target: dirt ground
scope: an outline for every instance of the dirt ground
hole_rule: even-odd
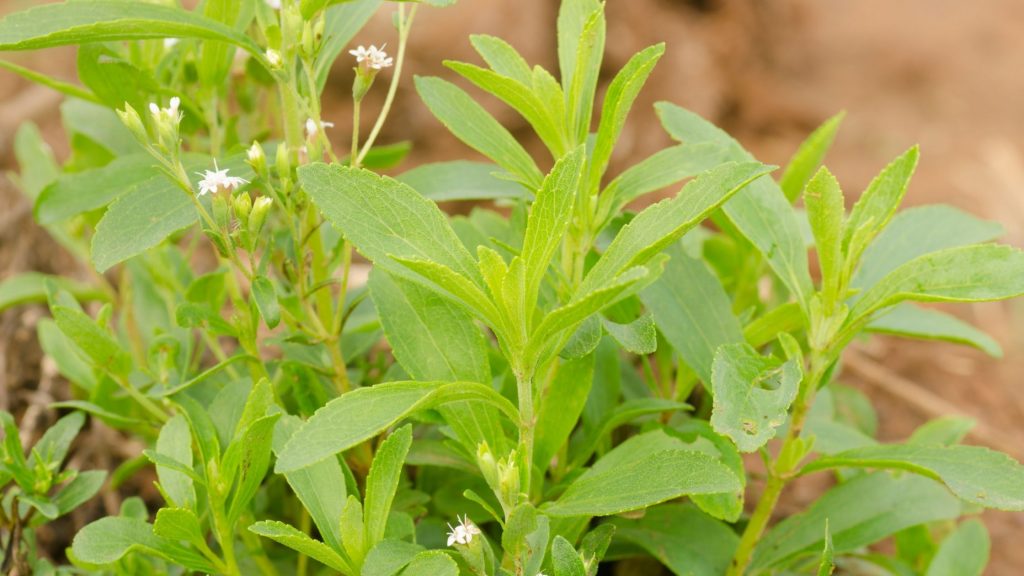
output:
[[[856,2],[798,0],[608,0],[609,38],[604,74],[608,78],[637,50],[664,39],[669,48],[635,107],[613,161],[615,171],[668,144],[651,104],[668,99],[709,117],[736,136],[763,161],[782,165],[808,131],[836,111],[847,110],[845,122],[828,161],[851,201],[889,160],[916,142],[922,146],[922,160],[907,197],[907,205],[944,202],[1004,224],[1007,242],[1024,244],[1024,7],[1020,0],[860,0]],[[884,439],[900,439],[930,417],[947,413],[968,414],[980,423],[972,442],[991,445],[1024,460],[1024,301],[1014,303],[959,306],[952,310],[991,333],[1004,348],[1005,356],[997,360],[963,347],[879,338],[860,344],[842,379],[870,393],[879,411]],[[462,0],[454,9],[421,11],[413,31],[410,68],[413,73],[454,76],[439,65],[445,57],[475,61],[466,38],[467,33],[492,33],[513,42],[529,61],[556,71],[554,27],[556,0]],[[10,310],[0,317],[0,407],[22,412],[29,405],[42,428],[50,421],[40,403],[64,395],[63,383],[42,363],[33,328],[43,309]],[[23,270],[69,271],[72,261],[31,224],[30,211],[6,178],[0,181],[0,279]],[[0,169],[11,169],[10,141],[19,122],[30,119],[39,123],[59,154],[63,152],[55,96],[0,70]],[[412,138],[415,147],[409,163],[464,157],[471,152],[441,130],[406,82],[383,142]],[[993,535],[993,560],[987,573],[998,576],[1024,573],[1024,514],[992,513],[985,516]],[[73,51],[52,50],[45,53],[6,55],[21,63],[73,80]],[[337,134],[345,134],[350,73],[341,68],[328,87],[327,119],[338,122]],[[395,35],[382,15],[356,41],[379,44]],[[489,106],[517,135],[537,149],[526,124],[508,110]],[[787,507],[812,498],[813,487],[797,487]],[[30,3],[0,0],[0,15]]]

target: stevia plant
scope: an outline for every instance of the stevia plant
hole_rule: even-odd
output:
[[[928,423],[899,445],[877,442],[875,414],[865,396],[840,383],[843,349],[871,332],[952,341],[999,354],[993,339],[955,317],[911,303],[1001,300],[1024,293],[1024,253],[994,242],[1002,228],[947,206],[898,210],[919,157],[914,147],[885,167],[848,212],[840,184],[822,164],[842,117],[829,119],[806,140],[777,179],[727,134],[691,112],[664,102],[656,110],[675,144],[614,175],[607,174],[616,142],[638,93],[666,49],[661,43],[636,53],[597,97],[607,22],[597,0],[564,0],[557,21],[559,75],[527,63],[510,44],[489,35],[469,38],[483,63],[446,62],[452,73],[521,114],[548,153],[536,159],[464,89],[444,78],[416,77],[416,92],[439,121],[488,162],[457,160],[398,170],[410,146],[376,142],[397,93],[418,4],[361,0],[207,0],[191,11],[170,2],[72,0],[13,14],[0,22],[0,50],[23,50],[78,44],[79,86],[0,60],[1,66],[65,93],[62,116],[72,154],[59,165],[30,123],[15,138],[21,184],[38,220],[90,272],[88,281],[29,273],[0,283],[0,308],[45,301],[54,317],[39,324],[39,342],[71,384],[75,399],[55,406],[70,411],[27,458],[7,417],[2,476],[16,481],[2,502],[5,550],[40,573],[445,575],[594,576],[601,564],[650,555],[675,574],[831,573],[836,567],[896,574],[981,574],[990,542],[976,515],[981,509],[1024,510],[1024,468],[1004,454],[961,444],[971,422],[955,417]],[[145,442],[148,449],[113,473],[121,480],[154,467],[162,501],[154,513],[136,498],[80,530],[66,554],[73,567],[55,567],[32,549],[29,528],[94,495],[104,473],[60,470],[83,414]],[[352,135],[336,150],[319,97],[338,58],[354,67]],[[813,473],[828,473],[836,483],[804,511],[769,524],[790,481]],[[396,31],[385,47],[352,46],[350,40],[378,9],[392,14]],[[685,182],[675,194],[634,213],[632,201]],[[359,129],[374,89],[384,97],[369,134]],[[475,201],[469,215],[449,217],[437,205],[443,201]],[[365,283],[352,270],[359,257],[373,264]],[[753,502],[745,503],[748,484],[764,485]],[[894,540],[886,555],[871,545]],[[810,249],[821,273],[812,280]]]

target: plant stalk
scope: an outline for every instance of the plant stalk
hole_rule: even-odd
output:
[[[519,447],[522,458],[523,468],[520,472],[521,482],[521,491],[526,494],[530,494],[533,464],[534,434],[535,421],[533,395],[533,376],[526,376],[526,371],[516,371],[517,389],[520,419],[519,428]]]
[[[770,520],[785,487],[796,474],[801,464],[797,461],[785,463],[777,459],[768,465],[768,474],[766,487],[742,535],[736,552],[727,572],[727,576],[743,576],[749,566],[756,548]],[[830,355],[812,351],[809,372],[803,383],[797,396],[789,427],[781,448],[779,454],[788,454],[795,448],[794,444],[798,441],[816,392],[830,363]]]

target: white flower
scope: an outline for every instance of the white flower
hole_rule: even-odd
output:
[[[179,43],[180,39],[178,38],[165,38],[163,41],[164,48],[169,50]]]
[[[365,48],[361,45],[354,50],[350,50],[349,53],[356,57],[357,63],[376,70],[380,70],[389,67],[393,66],[393,58],[387,56],[383,50],[386,44],[378,48],[372,44],[369,48]]]
[[[281,55],[277,50],[269,49],[265,52],[265,56],[269,64],[274,68],[279,68],[282,64],[282,59]]]
[[[481,531],[473,523],[468,520],[468,516],[463,516],[460,520],[459,524],[453,528],[449,523],[449,529],[447,545],[451,546],[456,543],[466,545],[470,543],[475,535],[481,534]]]
[[[164,108],[160,108],[156,103],[150,103],[149,107],[151,112],[155,119],[159,122],[166,119],[176,123],[180,122],[182,115],[180,111],[180,97],[172,97],[168,107]]]
[[[281,0],[265,0],[266,4],[273,9],[277,10],[281,9],[282,5],[281,4]]]
[[[321,121],[318,129],[317,123],[314,119],[310,118],[306,122],[305,127],[307,135],[307,138],[314,138],[318,134],[320,130],[327,128],[333,128],[335,123]]]
[[[208,170],[198,174],[204,178],[199,182],[199,195],[201,196],[207,193],[215,193],[224,190],[234,190],[244,184],[249,182],[239,177],[228,176],[229,169],[219,169],[215,159],[215,168],[212,172]]]

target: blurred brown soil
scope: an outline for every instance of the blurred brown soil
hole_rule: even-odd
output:
[[[665,40],[669,48],[636,105],[612,161],[614,173],[669,143],[653,112],[652,103],[666,99],[700,112],[731,132],[763,161],[783,165],[805,135],[826,118],[843,109],[848,115],[827,163],[843,184],[850,203],[889,160],[913,144],[921,143],[922,160],[906,200],[908,205],[944,202],[1004,224],[1010,243],[1024,244],[1024,28],[1024,4],[1018,0],[862,0],[855,2],[791,0],[609,0],[608,52],[603,72],[607,80],[638,49]],[[883,440],[898,440],[938,412],[953,411],[976,418],[998,442],[990,442],[1024,460],[1024,301],[952,307],[951,311],[990,332],[1004,348],[1005,358],[993,359],[963,347],[879,337],[858,345],[860,363],[867,359],[889,371],[866,379],[862,371],[848,370],[842,379],[870,393],[880,414]],[[500,35],[521,50],[528,61],[555,71],[554,0],[465,0],[447,10],[421,9],[412,37],[409,69],[415,74],[455,76],[439,64],[445,57],[477,62],[466,37],[470,32]],[[0,316],[0,408],[34,414],[36,431],[44,428],[54,416],[32,406],[67,394],[65,385],[42,363],[33,328],[45,310],[32,306]],[[26,269],[77,274],[70,259],[32,223],[30,211],[7,178],[0,181],[0,279]],[[35,120],[59,154],[64,153],[56,97],[0,70],[0,168],[14,166],[9,144],[20,121]],[[405,81],[381,143],[411,138],[415,146],[409,164],[474,155],[438,125]],[[987,573],[998,576],[1024,573],[1024,514],[991,513],[984,516],[993,534],[993,560]],[[343,149],[351,71],[343,64],[327,88],[326,119],[338,122],[336,146]],[[44,53],[3,56],[69,80],[74,78],[73,51],[51,50]],[[535,152],[542,153],[525,122],[495,102],[484,99],[489,109]],[[388,16],[381,15],[356,40],[365,44],[395,40]],[[798,484],[783,507],[790,511],[811,500],[822,486]],[[0,15],[29,3],[0,0]],[[920,397],[945,399],[940,411]]]

